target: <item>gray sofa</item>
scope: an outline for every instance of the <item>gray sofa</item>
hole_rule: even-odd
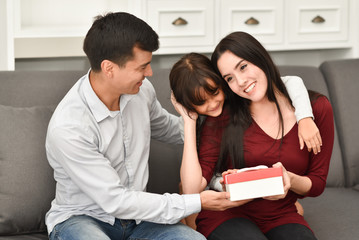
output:
[[[47,162],[44,146],[47,125],[54,108],[68,90],[85,72],[75,71],[6,71],[0,73],[0,240],[9,239],[47,239],[46,227],[44,223],[44,216],[49,207],[54,195],[55,184],[52,175],[52,171]],[[299,66],[280,66],[281,75],[299,75],[304,79],[307,88],[319,91],[329,97],[334,110],[336,129],[336,134],[327,187],[323,194],[316,198],[306,198],[300,201],[304,207],[304,215],[320,240],[359,239],[359,152],[357,120],[359,116],[359,58],[324,62],[319,68]],[[154,141],[151,146],[150,165],[150,178],[147,191],[158,193],[169,192],[178,192],[179,171],[182,149],[181,145],[174,146]],[[163,106],[171,112],[175,113],[170,101],[170,95],[168,79],[169,69],[155,71],[151,79],[156,89],[158,97]]]

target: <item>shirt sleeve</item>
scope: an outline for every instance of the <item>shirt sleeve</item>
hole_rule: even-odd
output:
[[[125,183],[122,183],[118,174],[110,162],[103,154],[99,152],[96,143],[98,140],[94,134],[80,126],[71,126],[71,128],[55,128],[48,134],[47,145],[48,157],[54,159],[52,156],[56,156],[56,161],[50,161],[56,173],[55,178],[69,178],[73,182],[68,187],[74,194],[70,197],[75,201],[80,198],[77,194],[83,192],[89,199],[81,199],[81,204],[86,204],[87,201],[92,201],[109,214],[117,218],[126,219],[142,220],[151,222],[172,224],[176,223],[187,216],[200,211],[201,205],[199,194],[188,195],[170,194],[156,194],[133,190],[126,187]]]
[[[301,119],[309,117],[314,118],[308,92],[301,78],[296,76],[284,76],[286,77],[282,77],[282,80],[285,85],[289,95],[292,101],[292,103],[295,109],[295,115],[298,123]]]
[[[324,191],[328,174],[330,162],[331,157],[333,148],[334,140],[334,126],[333,111],[331,105],[329,101],[326,97],[322,96],[317,99],[313,104],[313,109],[315,118],[315,122],[319,129],[322,138],[323,144],[321,148],[321,152],[317,154],[311,153],[311,156],[309,168],[307,175],[312,181],[312,186],[307,196],[314,197],[318,196]]]

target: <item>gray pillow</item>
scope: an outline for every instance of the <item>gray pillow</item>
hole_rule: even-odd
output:
[[[46,231],[44,220],[45,215],[55,194],[55,183],[53,179],[53,172],[47,161],[45,149],[45,141],[48,123],[53,112],[54,107],[41,107],[17,108],[0,105],[0,235],[6,235]]]

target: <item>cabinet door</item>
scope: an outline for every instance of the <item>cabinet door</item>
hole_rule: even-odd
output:
[[[318,43],[323,44],[333,42],[348,41],[348,0],[303,0],[299,1],[295,0],[288,0],[287,8],[288,32],[289,43]]]
[[[214,0],[148,0],[147,4],[147,23],[149,23],[158,34],[160,38],[160,47],[159,52],[163,53],[167,51],[172,53],[181,52],[188,52],[192,47],[197,50],[207,46],[207,47],[212,48],[214,43]]]
[[[220,15],[221,27],[221,38],[231,32],[238,31],[243,31],[251,34],[264,44],[279,44],[283,42],[283,7],[284,5],[283,0],[255,0],[251,1],[243,0],[221,0],[221,11]]]

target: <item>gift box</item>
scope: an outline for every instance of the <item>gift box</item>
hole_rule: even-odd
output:
[[[284,193],[283,184],[283,175],[282,168],[269,168],[265,166],[257,166],[257,167],[241,169],[236,173],[224,175],[224,183],[226,187],[226,191],[230,193],[230,200],[233,201],[257,198],[269,196],[279,195]]]

